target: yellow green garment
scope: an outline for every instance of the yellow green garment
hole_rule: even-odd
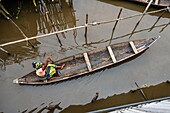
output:
[[[45,74],[44,76],[40,76],[36,75],[40,78],[43,79],[48,79],[52,77],[53,77],[53,75],[57,72],[56,67],[56,65],[54,64],[48,64],[46,69]]]

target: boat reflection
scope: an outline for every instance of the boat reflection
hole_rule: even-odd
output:
[[[147,5],[143,5],[128,1],[124,0],[98,0],[98,1],[109,4],[120,7],[124,7],[123,8],[132,10],[137,11],[142,13]],[[162,17],[166,18],[170,18],[169,12],[167,11]],[[157,8],[155,7],[151,7],[149,10],[149,11],[152,10],[157,10]],[[152,14],[150,15],[158,16],[162,13],[154,13],[156,14]],[[160,7],[159,8],[160,10]]]

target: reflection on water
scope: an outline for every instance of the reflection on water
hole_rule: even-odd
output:
[[[20,17],[17,21],[13,18],[14,23],[23,31],[24,35],[29,38],[30,37],[36,36],[40,34],[45,34],[57,31],[63,30],[69,28],[76,27],[76,20],[75,11],[71,0],[68,1],[64,0],[50,1],[50,0],[45,2],[42,0],[40,1],[38,0],[37,6],[39,9],[37,13],[35,12],[35,8],[33,5],[32,1],[23,0],[25,1],[21,1],[22,7],[22,11],[19,16]],[[30,58],[34,58],[37,56],[43,56],[52,54],[50,53],[44,53],[40,54],[39,50],[39,46],[40,42],[36,40],[32,40],[30,41],[35,47],[35,49],[30,48],[32,47],[27,47],[25,42],[14,45],[4,47],[4,50],[5,49],[11,53],[12,53],[12,56],[7,56],[4,52],[0,51],[1,55],[1,61],[0,59],[1,64],[0,67],[4,67],[4,62],[7,64],[14,62],[20,63],[22,61]],[[2,27],[4,28],[1,28],[2,33],[1,35],[0,42],[1,44],[16,40],[19,40],[25,38],[19,30],[9,21],[4,19],[5,18],[0,18],[0,22]],[[60,47],[62,47],[62,43],[59,36],[56,34],[57,39],[60,45]],[[75,39],[77,35],[77,30],[73,30],[73,35]],[[65,32],[64,34],[63,32],[61,37],[66,38]],[[7,27],[11,28],[9,29],[10,33],[9,34],[6,30]],[[11,48],[15,47],[15,49]]]
[[[38,4],[41,6],[40,15],[38,19],[37,18],[38,30],[41,34],[42,33],[46,34],[47,33],[53,32],[57,30],[59,31],[62,30],[69,28],[75,27],[76,25],[76,21],[75,12],[73,8],[73,4],[71,8],[70,6],[65,0],[61,0],[61,1],[59,0],[59,4],[60,2],[61,6],[57,4],[54,2],[49,2],[45,3],[48,5],[44,5]],[[65,38],[65,36],[63,32],[62,36]],[[44,8],[43,9],[42,11],[42,6],[43,7],[46,7]],[[75,32],[76,32],[75,30],[74,33],[72,34],[76,34]]]

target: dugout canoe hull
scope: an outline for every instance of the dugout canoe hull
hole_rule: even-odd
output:
[[[48,84],[55,83],[73,78],[77,77],[94,72],[101,69],[114,65],[115,65],[133,57],[138,55],[146,50],[155,42],[160,38],[158,37],[152,37],[154,38],[149,38],[137,40],[130,41],[114,44],[106,47],[100,48],[90,51],[84,52],[86,53],[81,53],[68,57],[61,59],[55,62],[54,63],[58,65],[66,64],[63,70],[59,70],[61,74],[59,77],[53,77],[49,80],[46,82],[45,82],[41,80],[35,75],[35,71],[32,72],[22,77],[13,80],[13,83],[29,85],[43,85]]]
[[[151,5],[155,7],[166,7],[170,6],[170,0],[153,0],[152,4]],[[148,4],[150,0],[128,0],[130,1],[138,3],[147,4]]]

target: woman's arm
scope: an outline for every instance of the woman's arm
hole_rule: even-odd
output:
[[[42,65],[42,70],[44,71],[46,68],[48,64],[49,61],[50,63],[51,59],[49,56],[44,63]]]

